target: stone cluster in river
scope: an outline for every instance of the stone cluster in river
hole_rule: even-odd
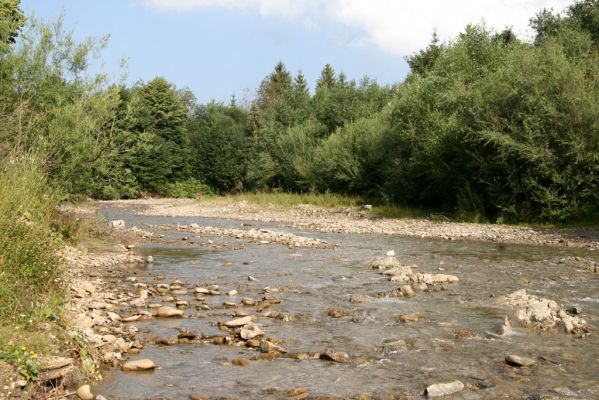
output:
[[[593,273],[599,273],[599,263],[594,261],[587,258],[579,257],[575,257],[569,256],[571,257],[566,257],[559,259],[558,263],[567,265],[575,268],[580,269],[586,270]]]
[[[270,229],[252,229],[246,230],[230,228],[222,228],[206,226],[201,226],[198,224],[193,223],[189,225],[177,225],[175,230],[203,235],[222,236],[232,237],[238,239],[243,239],[260,244],[279,244],[287,246],[291,248],[334,248],[337,247],[325,241],[319,239],[300,236],[295,234],[269,230]]]
[[[412,265],[402,265],[392,250],[385,256],[379,256],[375,257],[368,262],[370,268],[377,270],[383,275],[387,277],[389,281],[404,284],[391,293],[384,294],[388,296],[414,297],[417,291],[435,290],[439,288],[444,291],[448,284],[459,282],[459,278],[455,275],[443,274],[423,273],[417,272],[418,266],[414,264]]]
[[[508,295],[499,297],[496,301],[497,304],[507,306],[513,309],[515,318],[520,324],[542,330],[555,330],[566,333],[588,333],[588,328],[586,321],[580,317],[575,315],[571,315],[567,310],[556,302],[552,300],[532,295],[527,293],[526,289],[521,289]]]

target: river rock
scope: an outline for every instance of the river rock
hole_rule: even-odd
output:
[[[124,363],[122,367],[122,371],[146,371],[155,369],[157,367],[152,360],[148,359],[142,359],[138,360],[130,361]]]
[[[400,288],[400,293],[405,297],[414,297],[416,294],[412,287],[409,285],[405,285]]]
[[[79,387],[76,392],[78,398],[82,400],[93,400],[94,396],[91,391],[90,385],[82,385],[84,386]]]
[[[446,396],[460,391],[464,389],[464,384],[458,380],[452,382],[446,383],[439,383],[430,385],[426,389],[426,394],[428,398],[433,398]]]
[[[564,308],[556,302],[552,300],[528,294],[526,289],[521,289],[506,296],[502,296],[495,301],[499,304],[509,306],[515,310],[515,316],[518,322],[526,326],[530,326],[544,330],[556,328],[566,333],[571,333],[588,332],[587,324],[585,320],[579,317],[569,315]]]
[[[252,318],[251,316],[247,316],[225,322],[224,325],[228,327],[228,328],[232,328],[241,327],[248,324],[252,322]]]
[[[245,359],[234,359],[232,362],[233,365],[238,366],[242,366],[244,367],[249,365],[249,361]]]
[[[511,325],[507,316],[504,316],[504,321],[499,324],[498,325],[496,331],[497,334],[503,336],[508,335],[512,333],[512,330]]]
[[[177,317],[184,315],[184,311],[171,307],[167,306],[163,306],[157,309],[157,316],[162,318]]]
[[[400,261],[394,256],[385,256],[383,257],[379,256],[370,260],[368,264],[370,268],[375,269],[382,270],[400,266]]]
[[[400,315],[398,319],[402,322],[406,323],[409,322],[417,322],[427,316],[426,314],[418,312],[415,313],[407,314]]]
[[[263,353],[286,353],[286,351],[281,347],[267,340],[261,340],[260,344],[260,348]]]
[[[254,300],[250,298],[243,298],[242,300],[242,304],[246,306],[254,306],[256,304],[255,300]]]
[[[344,317],[348,315],[348,311],[332,308],[327,311],[328,316],[332,317],[333,318],[340,318]]]
[[[114,229],[118,229],[126,227],[125,226],[125,221],[123,220],[113,220],[109,222],[109,226]]]
[[[264,335],[264,331],[261,330],[257,325],[249,324],[242,328],[241,327],[239,334],[242,339],[247,340],[253,339],[253,338]]]
[[[344,363],[349,361],[349,355],[345,353],[339,352],[336,351],[330,348],[328,348],[324,350],[324,352],[320,354],[320,359],[325,360],[332,361],[340,363]]]
[[[234,289],[230,291],[226,294],[229,296],[236,296],[238,295],[238,291]]]
[[[509,355],[505,357],[505,359],[506,363],[512,366],[519,367],[530,367],[534,365],[535,364],[535,360],[531,358],[523,357],[515,355]]]
[[[359,303],[366,302],[368,301],[368,297],[364,295],[360,294],[355,294],[350,297],[350,302],[355,303]]]

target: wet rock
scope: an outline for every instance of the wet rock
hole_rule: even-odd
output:
[[[255,300],[254,300],[250,298],[243,298],[242,300],[242,304],[246,306],[254,306],[256,304]]]
[[[107,400],[104,396],[100,395],[97,395],[95,398],[95,400]]]
[[[340,363],[344,363],[349,361],[349,357],[346,353],[338,352],[330,348],[328,348],[324,350],[324,352],[320,354],[320,359],[325,360],[332,361]]]
[[[534,365],[535,364],[535,360],[530,358],[518,356],[516,355],[509,355],[505,357],[505,359],[506,363],[512,366],[519,367],[530,367]]]
[[[138,360],[130,361],[124,363],[122,367],[122,371],[146,371],[155,369],[157,367],[152,360],[148,359],[142,359]]]
[[[464,389],[464,384],[458,380],[452,382],[446,383],[441,383],[433,384],[427,387],[425,392],[428,398],[433,398],[446,396],[451,394],[456,393]]]
[[[364,295],[360,294],[355,294],[350,297],[350,302],[355,303],[359,303],[366,302],[368,301],[368,297]]]
[[[252,281],[254,282],[259,280],[257,279],[256,278],[252,276],[248,276],[248,281]]]
[[[162,318],[177,317],[183,316],[184,312],[184,311],[176,309],[176,308],[165,306],[163,306],[157,309],[157,316]]]
[[[147,256],[145,260],[146,263],[150,264],[154,263],[154,257],[152,256]]]
[[[176,290],[172,290],[171,293],[174,296],[182,296],[188,294],[188,291],[185,289],[174,289]]]
[[[257,325],[249,324],[244,327],[240,329],[239,335],[242,339],[247,340],[253,339],[259,336],[260,336],[264,335],[264,331],[261,330]]]
[[[240,366],[244,367],[249,365],[249,361],[245,359],[236,359],[232,361],[232,364],[236,366]]]
[[[226,294],[229,296],[236,296],[238,295],[238,291],[234,289],[230,291]]]
[[[414,297],[416,294],[412,287],[409,285],[405,285],[400,288],[400,293],[405,297]]]
[[[400,266],[401,265],[398,259],[394,256],[386,256],[382,257],[378,256],[370,260],[368,264],[370,268],[375,269],[382,270]]]
[[[92,394],[91,389],[89,385],[84,385],[80,387],[79,387],[76,392],[77,396],[80,400],[92,400],[94,399],[94,395]]]
[[[252,348],[257,348],[261,347],[261,341],[257,339],[251,339],[246,342],[246,346]]]
[[[398,316],[398,320],[405,323],[410,322],[417,322],[427,317],[427,314],[416,312],[418,313],[405,314]]]
[[[232,328],[241,327],[248,324],[252,322],[252,318],[251,316],[247,316],[225,322],[224,325],[229,328]]]
[[[332,308],[327,311],[328,316],[332,317],[333,318],[339,318],[346,317],[348,314],[348,312],[344,310],[334,309],[336,308]]]
[[[286,353],[286,351],[281,347],[267,340],[262,339],[260,343],[260,347],[262,352],[265,353]]]
[[[210,290],[206,288],[201,287],[197,287],[196,289],[195,287],[195,292],[199,294],[209,294],[210,292]]]
[[[164,345],[166,346],[170,346],[178,343],[178,337],[171,337],[169,338],[157,338],[155,341],[156,344]]]
[[[300,400],[307,399],[309,396],[309,389],[307,388],[293,388],[295,389],[288,390],[286,394],[287,394],[287,399],[290,400]]]
[[[458,330],[454,331],[454,338],[459,339],[473,339],[480,338],[479,334],[477,332],[467,329],[460,329],[462,330]]]
[[[512,333],[512,330],[511,325],[507,316],[504,316],[504,321],[499,324],[496,329],[496,333],[499,335],[503,336],[508,335]]]

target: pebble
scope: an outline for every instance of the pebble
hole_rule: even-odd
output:
[[[535,364],[535,360],[530,358],[518,356],[516,355],[509,355],[505,357],[505,359],[506,363],[512,366],[519,367],[529,367],[534,365]]]
[[[89,385],[84,385],[80,387],[79,387],[76,392],[78,398],[82,400],[92,400],[94,399],[94,395],[92,394],[91,389]]]
[[[426,394],[428,398],[432,398],[441,397],[455,393],[460,391],[464,389],[464,384],[458,380],[452,382],[446,383],[439,383],[431,385],[426,388]]]

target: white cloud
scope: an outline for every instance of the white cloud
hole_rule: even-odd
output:
[[[445,40],[455,37],[469,23],[485,22],[487,26],[502,29],[507,26],[511,26],[517,34],[524,35],[528,34],[528,22],[541,8],[553,8],[560,11],[572,2],[572,0],[389,0],[142,0],[145,4],[162,10],[179,11],[217,7],[233,9],[255,10],[266,17],[281,17],[301,22],[310,21],[308,26],[312,26],[316,21],[341,24],[357,31],[357,36],[352,43],[363,46],[372,45],[392,54],[407,55],[427,45],[434,30]]]

